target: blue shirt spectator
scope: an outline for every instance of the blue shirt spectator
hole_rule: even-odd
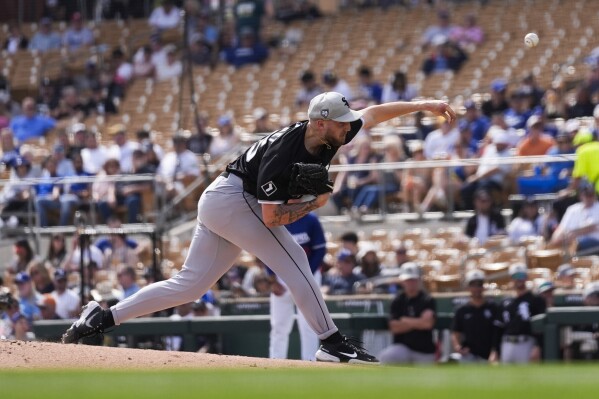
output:
[[[57,122],[52,118],[37,114],[36,113],[36,106],[33,98],[28,97],[23,100],[22,108],[23,110],[23,115],[17,116],[11,120],[10,127],[18,143],[22,143],[28,140],[39,138],[45,136],[47,132],[53,129]]]
[[[70,51],[74,51],[86,46],[93,44],[94,38],[92,31],[87,28],[83,26],[83,22],[81,14],[79,12],[73,13],[71,27],[64,33],[63,38],[63,45],[67,47]]]
[[[359,91],[358,98],[360,98],[370,102],[371,101],[380,104],[382,100],[383,86],[378,82],[373,80],[372,75],[370,68],[366,66],[361,66],[358,72],[359,80]]]
[[[60,35],[57,33],[52,31],[52,24],[50,18],[43,18],[40,22],[40,27],[39,31],[35,33],[31,40],[29,44],[29,50],[36,50],[41,52],[45,52],[56,49],[60,49],[62,41]]]
[[[250,32],[244,32],[241,37],[239,45],[225,50],[224,59],[230,64],[238,68],[248,64],[259,64],[266,60],[268,56],[268,51],[267,47],[260,43],[256,42],[254,34]]]

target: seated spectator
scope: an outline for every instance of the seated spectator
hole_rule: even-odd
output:
[[[313,98],[324,91],[318,83],[313,72],[308,70],[303,72],[300,78],[301,86],[302,86],[299,91],[296,95],[295,105],[299,108],[303,108],[307,107],[311,100]]]
[[[27,268],[27,272],[31,278],[35,291],[40,294],[44,294],[51,293],[55,288],[51,277],[48,269],[45,263],[39,259],[33,259],[29,264]]]
[[[36,305],[40,310],[41,320],[61,320],[60,316],[56,312],[56,301],[51,293],[46,293],[41,296]]]
[[[97,206],[103,221],[106,222],[117,210],[118,205],[117,198],[116,182],[113,177],[121,173],[120,168],[120,163],[117,159],[109,158],[105,163],[101,172],[99,172],[92,186],[92,197]]]
[[[380,202],[380,196],[385,195],[395,194],[399,193],[402,171],[396,168],[395,170],[376,171],[372,171],[373,180],[361,187],[358,191],[353,201],[352,210],[354,212],[364,213],[372,209],[377,208]],[[397,135],[385,136],[383,140],[384,148],[384,154],[380,162],[385,163],[395,163],[403,161],[405,157],[401,140]]]
[[[115,48],[112,53],[111,61],[111,66],[114,73],[111,84],[110,91],[112,96],[121,98],[124,97],[124,93],[127,86],[133,77],[133,65],[126,60],[124,52],[119,48]]]
[[[55,119],[59,120],[68,118],[73,119],[84,119],[86,108],[79,94],[74,86],[65,86],[61,91],[61,96],[58,102],[58,106],[52,113]]]
[[[427,191],[431,184],[432,173],[430,168],[407,168],[402,171],[401,186],[400,196],[402,200],[402,207],[404,212],[415,211],[419,211],[423,199]],[[421,162],[426,161],[424,154],[424,147],[422,141],[416,140],[411,143],[409,147],[412,157],[407,159],[408,162]]]
[[[509,107],[504,114],[505,120],[509,127],[516,129],[524,129],[528,120],[532,114],[531,104],[532,98],[531,93],[527,91],[515,91],[510,95]]]
[[[530,108],[536,108],[540,106],[545,92],[538,84],[533,73],[526,73],[523,77],[519,86],[517,90],[525,93],[529,93],[531,97]]]
[[[112,234],[109,235],[101,236],[92,244],[96,247],[104,254],[112,251],[113,245],[113,238]],[[105,222],[109,228],[116,229],[121,228],[122,224],[121,220],[117,216],[112,216]],[[128,248],[133,249],[137,249],[139,245],[136,240],[133,239],[129,236],[125,236],[125,243]]]
[[[94,41],[94,37],[91,30],[84,26],[82,15],[78,12],[75,12],[71,18],[71,25],[65,32],[63,35],[63,45],[70,51],[75,51],[86,46],[92,45]]]
[[[26,224],[27,220],[26,214],[29,211],[30,203],[33,193],[31,185],[25,182],[29,178],[33,177],[31,164],[25,157],[17,157],[12,164],[14,173],[11,173],[9,182],[5,184],[0,194],[0,227],[6,224],[10,227],[16,227],[20,224]]]
[[[354,294],[354,284],[359,281],[365,278],[362,274],[355,273],[354,269],[356,268],[357,264],[356,256],[347,250],[341,250],[337,255],[335,268],[334,272],[331,270],[324,275],[323,278],[322,289],[324,294],[333,295],[347,295]]]
[[[556,247],[562,246],[566,248],[573,244],[576,244],[576,255],[599,255],[599,205],[594,186],[584,179],[578,185],[579,198],[580,202],[574,204],[568,207],[559,225],[553,234],[549,246]]]
[[[443,73],[449,71],[457,72],[461,67],[468,57],[465,52],[452,42],[448,41],[441,41],[441,39],[435,39],[430,55],[424,60],[422,67],[422,72],[428,76],[434,73]]]
[[[415,85],[411,84],[408,84],[406,74],[400,71],[396,71],[393,76],[390,82],[384,85],[382,93],[381,102],[384,103],[398,101],[410,101],[418,95],[418,91]]]
[[[56,303],[56,314],[62,319],[72,319],[78,316],[81,305],[81,301],[78,295],[74,291],[67,287],[67,272],[63,269],[57,269],[54,273],[54,285],[56,288],[52,294]]]
[[[359,238],[357,234],[353,231],[349,231],[342,234],[340,238],[341,244],[341,250],[345,249],[349,251],[353,255],[357,256],[359,249],[358,242],[359,244]]]
[[[158,179],[164,184],[167,195],[171,198],[183,191],[187,182],[191,179],[196,179],[200,174],[200,167],[199,162],[195,154],[187,149],[187,141],[186,137],[180,134],[176,134],[173,138],[173,151],[166,154],[161,162],[157,172]]]
[[[26,272],[29,264],[32,261],[36,258],[35,254],[29,242],[26,238],[18,238],[13,244],[13,252],[14,256],[12,260],[9,261],[5,264],[6,272],[11,275],[15,275],[22,272]]]
[[[519,143],[517,150],[517,155],[522,156],[532,156],[545,155],[552,148],[556,145],[555,140],[550,136],[544,133],[544,123],[541,116],[533,115],[527,120],[528,135]]]
[[[552,162],[547,164],[547,174],[554,177],[558,183],[557,191],[566,187],[571,176],[574,165],[574,161],[559,161],[557,162]],[[567,132],[561,132],[557,135],[556,140],[557,144],[547,152],[547,155],[570,155],[575,153],[575,149],[573,143],[573,137]]]
[[[563,96],[559,93],[557,89],[549,88],[545,92],[543,97],[541,101],[541,105],[544,114],[548,119],[552,120],[558,118],[564,118],[566,114],[565,108],[566,106]]]
[[[253,111],[252,115],[254,119],[254,133],[269,133],[275,130],[270,124],[269,119],[269,115],[267,111],[262,107],[258,107]]]
[[[545,302],[547,308],[555,306],[555,299],[554,292],[556,288],[555,284],[549,280],[544,280],[539,283],[536,291],[537,295],[541,297]]]
[[[137,223],[142,221],[142,211],[148,212],[148,209],[142,209],[142,195],[145,193],[152,193],[154,188],[152,181],[136,181],[117,183],[116,192],[117,190],[117,203],[124,206],[127,210],[127,219],[128,223]],[[138,149],[133,151],[133,168],[131,172],[132,175],[144,175],[148,174],[155,175],[156,169],[153,165],[149,163],[146,154],[142,151]]]
[[[219,133],[213,137],[210,147],[210,155],[214,158],[220,157],[230,152],[240,141],[240,139],[236,131],[233,119],[228,115],[222,115],[218,120],[218,127]]]
[[[108,308],[115,305],[123,299],[123,294],[119,289],[115,288],[112,282],[108,280],[102,281],[96,283],[93,289],[91,289],[90,294],[93,300],[97,302],[104,308]]]
[[[334,188],[332,198],[339,212],[352,206],[356,197],[362,188],[376,183],[378,175],[374,170],[362,170],[360,171],[341,172],[336,179]],[[379,162],[380,156],[373,150],[371,139],[367,137],[356,139],[355,148],[355,153],[352,153],[346,158],[342,156],[341,163],[350,164],[373,164]]]
[[[382,364],[414,363],[423,364],[429,364],[434,362],[436,348],[433,337],[433,329],[435,324],[436,310],[435,300],[427,294],[422,287],[420,270],[416,264],[409,262],[402,265],[399,278],[403,289],[402,293],[397,295],[391,303],[389,329],[393,336],[393,344],[385,349],[378,355]]]
[[[512,220],[506,229],[511,242],[515,245],[519,244],[521,239],[525,237],[536,236],[541,236],[541,218],[539,214],[538,204],[531,198],[527,198],[521,205],[517,217]]]
[[[108,150],[102,145],[98,145],[97,134],[91,131],[86,133],[85,140],[85,147],[81,151],[81,155],[83,163],[83,170],[90,175],[96,175],[101,171],[108,157]]]
[[[256,40],[255,34],[251,31],[242,31],[238,45],[225,50],[224,55],[224,60],[231,65],[235,66],[237,68],[250,64],[261,64],[268,58],[268,48],[264,45]]]
[[[465,121],[469,126],[470,130],[472,134],[472,138],[477,142],[482,141],[486,135],[487,131],[490,126],[490,120],[485,115],[481,115],[475,104],[472,100],[468,100],[464,102],[465,111],[466,110],[463,121]]]
[[[153,10],[151,14],[148,22],[151,27],[157,30],[164,30],[173,29],[178,27],[180,23],[181,12],[178,7],[175,6],[174,0],[162,0],[161,5],[157,7]]]
[[[197,17],[194,21],[196,25],[191,28],[191,31],[189,37],[192,43],[199,39],[209,47],[212,49],[216,46],[218,39],[219,33],[219,29],[213,21],[211,17],[209,12],[204,11],[198,13]]]
[[[126,128],[123,124],[116,124],[108,127],[108,135],[113,138],[114,142],[108,149],[108,158],[111,158],[119,160],[120,167],[120,171],[124,173],[131,173],[133,170],[132,157],[135,150],[139,149],[139,143],[127,139]]]
[[[194,65],[200,65],[213,66],[216,62],[212,46],[202,36],[198,36],[192,39],[190,46],[189,53],[189,57],[191,61]]]
[[[155,76],[158,81],[163,81],[179,77],[183,71],[183,65],[180,59],[177,58],[177,51],[175,45],[165,45],[166,60],[164,63],[156,64]]]
[[[54,270],[64,268],[64,263],[66,259],[67,252],[66,241],[64,234],[60,233],[54,233],[51,237],[48,245],[48,249],[46,257],[44,263],[50,268]]]
[[[449,12],[445,10],[439,10],[437,13],[437,24],[427,27],[425,31],[422,36],[420,41],[423,47],[426,47],[430,45],[434,45],[434,41],[443,39],[447,40],[451,37],[452,32],[455,28],[451,23],[451,18]]]
[[[58,177],[56,170],[56,161],[49,155],[42,164],[43,169],[41,178],[41,182],[36,185],[36,196],[35,201],[38,220],[40,227],[45,227],[49,226],[49,221],[48,212],[53,209],[68,210],[69,214],[61,214],[59,220],[59,225],[66,225],[71,215],[69,206],[61,207],[61,198],[63,191],[63,185],[55,183]]]
[[[566,118],[569,119],[584,117],[588,117],[592,116],[595,108],[591,95],[590,89],[582,83],[577,89],[575,97],[575,102],[571,105],[566,107]]]
[[[118,110],[113,100],[109,95],[109,90],[106,89],[99,85],[96,85],[91,88],[91,95],[88,100],[84,105],[84,110],[85,114],[92,117],[99,116],[109,117],[110,115],[117,114]]]
[[[15,138],[19,144],[23,143],[29,140],[36,139],[43,137],[56,126],[56,122],[54,119],[38,114],[36,110],[36,105],[34,99],[30,97],[26,97],[22,103],[23,114],[12,118],[10,126]]]
[[[381,261],[378,256],[376,250],[371,248],[365,251],[360,258],[359,263],[355,271],[358,274],[360,274],[369,279],[375,277],[379,276],[381,273]]]
[[[358,94],[356,99],[360,99],[365,101],[369,104],[380,104],[382,99],[382,93],[383,89],[380,83],[374,80],[372,76],[372,70],[367,66],[361,66],[358,71],[358,76],[359,80],[358,87]]]
[[[136,137],[139,148],[145,152],[147,157],[148,163],[157,168],[164,155],[164,151],[162,147],[158,144],[153,141],[150,132],[146,130],[141,129],[136,132]]]
[[[74,166],[72,160],[66,157],[65,152],[65,148],[60,144],[56,144],[53,149],[51,156],[53,160],[56,164],[56,173],[58,177],[62,177],[73,176],[75,173]]]
[[[464,16],[464,23],[453,28],[450,32],[449,39],[456,43],[462,48],[466,48],[470,45],[480,45],[484,39],[484,34],[482,28],[477,24],[476,15],[473,13],[469,13]]]
[[[489,192],[480,188],[474,195],[474,208],[475,214],[468,219],[465,230],[466,235],[473,238],[475,237],[482,246],[491,236],[507,234],[505,230],[506,226],[504,218],[498,211],[494,209],[491,196]]]
[[[506,132],[501,130],[496,130],[493,135],[493,144],[486,147],[481,157],[481,162],[478,167],[476,173],[470,176],[460,190],[460,196],[464,209],[472,209],[472,204],[473,193],[478,189],[484,189],[488,191],[493,191],[502,192],[506,183],[506,179],[512,170],[512,165],[508,164],[497,164],[498,159],[511,156],[509,138]]]
[[[347,101],[351,101],[355,98],[351,88],[347,82],[343,79],[339,78],[333,71],[328,70],[323,73],[322,80],[324,91],[331,92],[337,92],[341,94],[345,97]]]
[[[73,181],[67,182],[64,186],[64,194],[60,197],[61,205],[61,215],[65,215],[67,224],[71,224],[72,220],[71,216],[75,208],[85,210],[89,210],[90,205],[89,203],[91,196],[91,184],[85,180],[93,175],[84,171],[82,158],[80,154],[75,154],[73,157],[73,161],[74,173],[69,176],[75,179],[79,178],[79,181]]]
[[[33,36],[29,44],[29,49],[38,51],[44,53],[51,50],[55,50],[60,49],[61,45],[61,39],[60,35],[52,30],[52,22],[48,17],[43,17],[40,22],[39,29]]]
[[[118,282],[123,293],[123,299],[127,298],[136,293],[140,288],[136,281],[137,281],[137,276],[135,268],[131,266],[121,265],[119,269],[117,274]]]
[[[444,119],[440,123],[439,128],[428,134],[424,142],[424,156],[428,159],[446,159],[454,154],[454,148],[460,136],[459,130],[456,128],[455,123],[451,124]]]
[[[13,329],[12,334],[7,338],[19,341],[35,341],[35,335],[30,331],[31,327],[31,323],[27,320],[26,316],[20,313],[18,313],[11,318]]]
[[[81,268],[81,257],[83,256],[84,273],[88,273],[91,269],[92,271],[100,269],[104,263],[103,253],[94,245],[88,244],[84,246],[83,255],[80,246],[80,238],[78,234],[74,234],[72,238],[71,249],[68,254],[65,263],[65,271],[70,272],[80,272]],[[89,277],[88,275],[83,277]]]
[[[152,62],[152,49],[148,44],[139,49],[134,57],[133,62],[133,78],[152,78],[155,73],[155,66]]]
[[[482,103],[481,108],[482,113],[488,118],[494,117],[492,116],[497,113],[502,113],[506,111],[509,107],[506,95],[507,93],[507,82],[501,79],[497,79],[492,82],[491,87],[491,97],[487,100]]]
[[[3,45],[3,50],[5,50],[9,53],[12,54],[16,53],[20,50],[26,50],[28,47],[29,41],[27,37],[22,34],[20,27],[16,24],[12,24],[10,27],[9,34],[6,39]]]
[[[19,311],[27,320],[31,325],[34,320],[39,320],[41,317],[39,309],[36,305],[40,296],[35,290],[32,283],[31,278],[26,272],[20,272],[15,277],[14,282],[17,287],[17,297],[19,304]]]
[[[20,156],[19,148],[16,144],[12,131],[9,129],[3,129],[0,133],[0,143],[2,154],[0,161],[7,169],[11,167],[16,159]]]

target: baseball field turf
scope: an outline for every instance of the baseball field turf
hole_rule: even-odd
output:
[[[326,369],[219,369],[132,371],[0,371],[0,398],[7,399],[35,398],[54,399],[79,398],[83,399],[150,398],[172,399],[181,398],[275,398],[280,399],[303,398],[410,398],[448,398],[507,399],[596,398],[599,394],[599,365],[544,365],[540,366],[497,366],[375,367],[360,367],[354,366]]]

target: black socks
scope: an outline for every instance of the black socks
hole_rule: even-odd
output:
[[[115,326],[115,322],[112,313],[110,309],[105,309],[103,310],[102,319],[102,325],[104,329],[109,328]]]
[[[337,331],[330,336],[323,340],[322,341],[322,342],[331,344],[335,344],[339,343],[343,340],[343,336]]]

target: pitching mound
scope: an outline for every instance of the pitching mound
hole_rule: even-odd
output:
[[[255,367],[266,368],[335,367],[335,364],[327,363],[308,362],[295,360],[281,360],[235,356],[178,352],[78,345],[66,345],[55,343],[11,341],[0,341],[0,368],[7,369],[65,369],[72,368],[135,369],[182,368],[246,368]]]

